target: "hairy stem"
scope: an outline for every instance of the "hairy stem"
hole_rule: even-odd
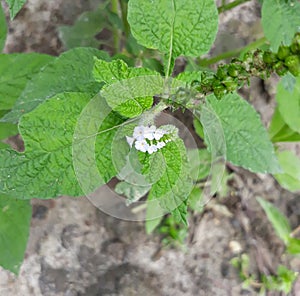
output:
[[[246,2],[251,1],[249,0],[237,0],[227,4],[223,4],[224,2],[223,3],[222,1],[222,6],[218,7],[218,12],[219,14],[225,11],[229,10]]]
[[[252,50],[257,48],[264,44],[267,41],[265,37],[263,37],[249,44],[244,47],[230,51],[228,51],[217,56],[207,59],[199,60],[199,65],[204,67],[208,67],[208,66],[216,63],[222,60],[239,56],[240,53]]]

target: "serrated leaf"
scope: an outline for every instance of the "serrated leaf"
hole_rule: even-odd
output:
[[[0,5],[0,53],[3,49],[5,44],[7,31],[7,27],[5,15],[1,3]]]
[[[288,46],[291,44],[293,38],[295,33],[300,30],[299,22],[300,8],[300,3],[295,0],[285,1],[287,0],[264,0],[262,7],[262,24],[265,35],[270,42],[271,48],[276,53],[281,43]]]
[[[153,103],[153,96],[139,97],[135,94],[138,86],[137,84],[142,80],[144,76],[153,76],[160,80],[158,73],[144,68],[129,68],[126,63],[121,60],[115,60],[110,63],[96,58],[93,73],[97,82],[104,82],[107,86],[112,85],[111,88],[105,89],[102,91],[102,95],[104,95],[109,105],[115,110],[124,116],[129,117],[135,117],[151,107]],[[115,89],[117,88],[122,92],[117,94]],[[109,94],[113,88],[114,90],[114,95]],[[126,96],[126,91],[131,93]],[[139,86],[144,90],[142,85]],[[146,77],[144,81],[148,81]],[[154,84],[152,88],[155,88]],[[126,89],[124,94],[124,88]]]
[[[278,104],[278,109],[283,119],[291,129],[299,133],[300,133],[300,76],[296,78],[296,83],[292,92],[285,89],[282,81],[278,84],[277,89],[276,100]]]
[[[205,139],[211,150],[210,140],[206,131],[206,126],[216,126],[217,130],[215,134],[219,137],[223,135],[226,146],[226,156],[227,160],[235,165],[241,166],[253,172],[270,173],[276,173],[280,172],[278,161],[276,158],[273,146],[269,139],[267,132],[263,126],[259,116],[255,109],[238,95],[234,93],[224,96],[221,100],[217,100],[215,96],[211,95],[207,97],[207,109],[203,108],[201,115],[201,122],[204,128],[205,134]],[[219,142],[223,140],[220,138]]]
[[[91,92],[96,93],[100,90],[101,86],[94,78],[92,72],[94,64],[94,56],[107,60],[109,59],[109,56],[105,53],[96,49],[88,48],[77,48],[66,52],[50,63],[27,84],[24,90],[17,100],[15,105],[10,113],[9,113],[1,120],[14,123],[18,121],[21,116],[31,111],[47,99],[57,94],[65,91],[76,92]]]
[[[282,241],[286,244],[288,243],[290,237],[291,229],[288,221],[286,217],[272,204],[261,198],[257,198],[257,200],[265,212],[269,220],[274,228],[276,233]]]
[[[31,206],[29,201],[22,201],[13,199],[11,196],[3,195],[0,194],[0,250],[1,248],[0,257],[0,265],[6,269],[18,275],[21,264],[23,260],[26,248],[29,232],[31,216]]]
[[[74,132],[82,111],[90,101],[93,95],[84,93],[62,93],[48,100],[30,113],[23,116],[19,125],[19,129],[25,144],[25,152],[21,153],[8,149],[0,150],[0,192],[8,192],[16,198],[50,198],[62,195],[81,196],[83,192],[78,180],[79,176],[75,172],[73,163],[74,159],[80,157],[80,152],[86,157],[96,157],[96,162],[103,176],[102,180],[92,179],[94,188],[88,188],[92,190],[108,181],[115,173],[110,154],[108,152],[115,132],[114,125],[122,119],[111,113],[100,125],[96,125],[92,113],[81,138],[73,139]],[[95,135],[94,128],[100,133],[94,137],[94,146],[98,149],[96,153],[89,154],[83,150],[83,145],[91,139],[91,133]],[[97,104],[93,107],[99,118],[104,109],[108,107],[105,102],[98,99]],[[82,167],[86,167],[87,163],[81,163]],[[90,175],[86,174],[87,182]],[[90,167],[88,163],[87,174]],[[81,152],[76,151],[76,146]]]
[[[277,106],[273,115],[269,129],[269,133],[271,140],[273,143],[278,142],[296,142],[300,141],[300,134],[294,131],[286,124],[281,115]]]
[[[290,151],[285,151],[281,152],[278,152],[277,155],[279,162],[283,172],[280,174],[275,174],[274,176],[275,178],[279,183],[282,187],[292,192],[300,191],[300,160],[295,154]]]
[[[26,0],[6,0],[7,3],[9,7],[10,14],[10,18],[13,19],[14,19],[17,14],[21,9],[26,2]]]
[[[151,204],[151,209],[155,208],[155,202],[157,208],[155,212],[157,214],[170,211],[183,221],[186,224],[185,212],[186,204],[182,205],[186,200],[192,189],[192,183],[189,175],[188,162],[185,147],[181,139],[177,138],[166,144],[166,146],[159,150],[156,154],[161,154],[163,163],[165,167],[163,171],[153,184],[147,199]],[[154,180],[156,176],[155,176],[150,169],[150,180]]]
[[[0,110],[7,110],[11,109],[14,105],[16,100],[19,96],[27,84],[41,69],[43,67],[54,59],[54,57],[48,55],[35,53],[30,53],[28,54],[0,54]]]
[[[139,43],[146,47],[160,50],[167,55],[166,63],[167,75],[170,75],[171,64],[175,58],[181,55],[192,56],[198,56],[208,52],[216,36],[218,25],[218,15],[215,1],[211,0],[204,0],[200,1],[192,0],[155,0],[151,1],[137,0],[130,0],[128,4],[128,21],[131,27],[132,33]]]

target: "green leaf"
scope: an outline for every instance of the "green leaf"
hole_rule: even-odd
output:
[[[295,238],[291,237],[290,237],[288,241],[287,247],[287,251],[291,254],[296,255],[300,254],[300,239]]]
[[[283,119],[287,124],[290,128],[298,133],[300,133],[300,76],[296,78],[296,83],[294,88],[292,92],[289,91],[285,89],[283,84],[282,81],[278,84],[277,89],[276,99],[278,104],[278,109]]]
[[[269,134],[271,139],[273,143],[278,142],[296,142],[300,141],[300,134],[294,131],[286,124],[281,115],[278,108],[277,106],[273,115],[271,123],[269,129]]]
[[[262,124],[259,116],[255,109],[238,95],[234,93],[224,96],[221,100],[217,100],[215,96],[211,95],[207,97],[207,108],[203,108],[201,116],[201,122],[205,130],[207,126],[216,126],[218,135],[224,134],[224,140],[226,143],[226,154],[227,160],[235,165],[241,166],[253,172],[270,173],[276,173],[280,172],[278,161],[276,158],[273,146],[269,139],[268,135]],[[206,131],[205,134],[205,140],[208,144],[210,149],[212,149],[210,145]],[[216,114],[212,118],[212,114]]]
[[[114,125],[120,123],[122,119],[111,113],[98,126],[95,122],[106,109],[110,109],[100,97],[95,100],[97,104],[93,108],[96,114],[91,113],[83,134],[80,138],[74,138],[74,132],[82,112],[93,96],[92,94],[80,93],[64,93],[55,96],[42,104],[32,112],[23,116],[19,125],[19,129],[25,144],[25,153],[20,153],[7,149],[0,151],[0,192],[8,192],[16,198],[50,198],[64,195],[79,196],[83,194],[82,185],[79,181],[80,173],[74,170],[74,164],[75,158],[86,157],[91,159],[95,157],[99,170],[103,176],[102,180],[97,179],[88,172],[92,165],[82,162],[81,167],[88,166],[85,172],[85,180],[93,183],[92,190],[108,181],[116,173],[111,159],[110,146],[115,133]],[[91,138],[95,135],[94,143],[97,153],[84,150],[84,146]],[[77,166],[77,170],[82,168]]]
[[[64,53],[46,66],[46,67],[29,82],[17,101],[12,111],[5,116],[1,121],[13,122],[17,122],[21,116],[29,112],[45,101],[46,99],[64,91],[77,92],[85,92],[96,93],[100,90],[101,86],[94,78],[92,72],[94,64],[94,56],[108,60],[109,58],[107,54],[96,49],[86,48],[77,48]],[[22,68],[26,68],[23,64]]]
[[[7,27],[5,15],[1,3],[0,5],[0,53],[3,49],[5,44],[7,31]]]
[[[283,173],[274,175],[275,178],[279,183],[282,187],[292,192],[295,192],[300,190],[300,159],[294,154],[290,151],[285,151],[281,152],[278,152],[277,155],[280,165],[282,169]]]
[[[151,1],[137,0],[130,0],[128,4],[128,21],[131,27],[132,33],[139,43],[146,47],[150,48],[157,49],[166,54],[168,62],[166,68],[168,72],[170,72],[172,60],[181,55],[192,56],[198,56],[208,52],[214,41],[218,27],[218,15],[216,5],[214,0],[204,0],[200,1],[192,0],[155,0]]]
[[[288,221],[286,217],[272,204],[268,202],[261,198],[257,198],[258,201],[261,206],[265,212],[269,220],[274,228],[276,233],[279,237],[286,244],[287,244],[290,238],[291,229]]]
[[[202,191],[200,188],[194,187],[188,198],[188,206],[193,210],[200,213],[204,210],[203,196]]]
[[[98,47],[101,42],[94,37],[98,34],[97,33],[101,32],[105,24],[106,18],[105,20],[105,15],[106,11],[102,5],[97,9],[92,11],[88,11],[81,14],[76,21],[73,26],[61,26],[58,28],[59,32],[59,36],[63,43],[66,49],[71,49],[77,47]]]
[[[265,36],[270,42],[271,47],[272,51],[277,52],[278,48],[281,43],[288,46],[291,44],[295,33],[300,30],[299,26],[300,4],[298,1],[293,0],[289,1],[281,0],[264,0],[262,8],[262,24]]]
[[[41,69],[43,67],[51,61],[54,60],[54,57],[48,55],[35,53],[31,53],[27,54],[0,54],[0,110],[7,110],[11,109],[14,105],[16,100],[19,96],[27,84]]]
[[[8,123],[0,123],[0,140],[2,140],[14,135],[17,135],[18,133],[18,129],[17,125]]]
[[[177,79],[185,82],[189,85],[190,85],[195,81],[201,82],[201,75],[202,71],[186,71],[181,73],[175,78]]]
[[[0,265],[6,269],[18,275],[21,264],[23,260],[26,248],[29,232],[31,216],[31,206],[29,201],[24,201],[16,200],[9,196],[5,195],[0,195]]]
[[[195,131],[197,134],[201,139],[204,139],[204,132],[203,127],[201,123],[198,119],[195,118],[193,121],[193,123]]]
[[[185,202],[192,189],[192,183],[189,174],[189,166],[185,147],[181,139],[177,138],[166,144],[167,145],[154,154],[160,154],[162,160],[161,169],[162,173],[158,176],[150,169],[149,181],[153,182],[148,198],[148,202],[150,202],[152,210],[156,204],[157,209],[153,212],[157,214],[171,211],[179,220],[179,218],[186,224],[186,204]],[[163,166],[165,167],[163,171]]]
[[[115,60],[109,63],[105,61],[96,59],[93,73],[96,81],[105,83],[107,87],[111,85],[111,87],[106,88],[102,91],[102,95],[106,98],[107,103],[115,110],[124,116],[129,117],[135,117],[141,114],[152,106],[153,102],[153,96],[140,97],[136,95],[139,90],[143,93],[145,92],[144,83],[142,85],[141,80],[146,82],[148,78],[143,78],[148,75],[150,80],[153,76],[161,82],[161,79],[158,73],[144,68],[129,68],[126,63],[121,60]],[[153,92],[150,84],[149,86],[150,92]],[[155,85],[151,86],[154,90]]]
[[[141,198],[146,195],[149,190],[150,190],[151,186],[145,186],[133,184],[129,183],[125,181],[123,181],[117,184],[115,189],[116,193],[121,194],[127,197],[126,204],[128,205],[137,201]]]
[[[25,3],[27,1],[25,0],[6,0],[6,1],[9,6],[10,14],[10,18],[13,19],[14,19],[17,14],[21,9]]]
[[[207,149],[189,149],[188,152],[188,156],[190,163],[190,173],[193,180],[196,181],[206,178],[209,175],[211,167],[211,156]]]

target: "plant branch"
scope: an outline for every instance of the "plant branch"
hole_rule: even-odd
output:
[[[209,59],[203,59],[199,61],[199,65],[204,67],[208,67],[208,66],[216,63],[222,60],[224,60],[230,58],[236,57],[240,55],[240,53],[249,51],[257,48],[261,46],[267,42],[265,41],[267,41],[265,37],[263,37],[241,48],[226,52],[216,56]]]
[[[122,22],[123,22],[125,36],[128,37],[130,32],[130,29],[129,24],[127,20],[127,14],[128,10],[127,3],[124,2],[126,1],[120,0],[119,0],[119,4],[121,11]]]
[[[120,37],[118,28],[114,27],[113,27],[112,31],[113,37],[113,44],[115,52],[116,53],[118,53],[120,49]],[[111,11],[116,14],[119,15],[119,13],[118,4],[119,4],[118,0],[111,0]]]
[[[218,12],[219,14],[231,9],[242,4],[246,2],[250,1],[252,0],[236,0],[232,2],[227,4],[223,4],[219,7],[218,8]]]

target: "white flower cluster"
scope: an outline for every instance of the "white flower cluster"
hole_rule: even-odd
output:
[[[166,139],[162,140],[162,138],[169,133],[161,128],[157,128],[153,125],[151,126],[138,126],[134,128],[133,137],[130,137],[126,136],[127,141],[131,148],[134,145],[136,149],[142,152],[147,152],[151,154],[157,151],[162,148],[166,145],[166,143],[170,141],[170,139]]]

